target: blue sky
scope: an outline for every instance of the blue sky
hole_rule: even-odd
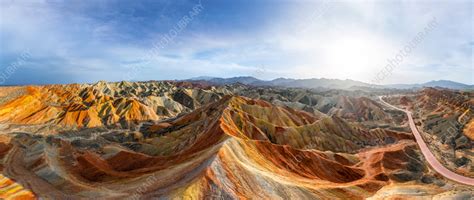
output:
[[[262,79],[271,79],[280,77],[299,78],[328,78],[351,79],[369,82],[387,66],[388,60],[396,57],[400,51],[435,19],[436,23],[403,57],[402,61],[380,80],[380,84],[401,83],[419,83],[433,80],[446,79],[474,85],[473,49],[474,45],[473,16],[473,2],[468,0],[418,1],[336,1],[274,0],[250,1],[195,0],[115,1],[77,1],[45,0],[39,1],[0,0],[0,80],[2,84],[17,84],[80,83],[97,81],[184,79],[199,76],[233,77],[250,75]],[[164,38],[168,38],[167,42],[155,47]],[[189,18],[183,27],[184,17]]]

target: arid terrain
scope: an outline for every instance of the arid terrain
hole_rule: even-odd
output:
[[[472,117],[474,93],[432,88],[416,90],[322,90],[236,84],[214,84],[207,82],[148,81],[144,82],[102,82],[87,84],[0,87],[0,199],[159,199],[412,199],[468,199],[474,196],[474,186],[455,182],[437,173],[426,161],[411,131],[406,114],[383,104],[378,98],[383,95],[390,104],[412,111],[417,126],[431,150],[443,165],[459,175],[474,178],[473,160],[474,121]]]
[[[208,0],[0,0],[0,200],[83,200],[421,200],[474,200],[474,53],[474,0],[236,0],[230,1]]]
[[[397,97],[393,98],[392,101],[401,107],[405,107],[413,111],[417,126],[419,130],[423,130],[422,132],[424,139],[428,143],[431,150],[440,161],[447,167],[453,171],[466,176],[474,177],[474,164],[473,166],[474,155],[473,151],[474,145],[473,141],[474,137],[474,121],[473,117],[474,101],[474,93],[470,92],[465,92],[443,89],[429,88],[415,94]]]

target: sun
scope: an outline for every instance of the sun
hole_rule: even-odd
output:
[[[373,38],[367,37],[344,36],[346,37],[334,38],[331,43],[325,46],[323,60],[324,65],[333,76],[359,80],[368,80],[377,68],[377,67],[381,67],[381,64],[385,57],[385,52],[386,50],[382,43]]]

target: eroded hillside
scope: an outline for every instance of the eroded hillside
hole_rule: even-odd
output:
[[[430,147],[440,161],[452,170],[467,176],[474,177],[474,167],[473,163],[474,159],[474,144],[473,140],[474,130],[474,122],[473,113],[474,103],[474,94],[471,92],[463,92],[444,89],[427,88],[414,95],[402,96],[393,99],[394,103],[407,107],[414,112],[420,130],[423,130],[423,135],[430,145]]]
[[[378,199],[404,197],[415,195],[426,198],[449,197],[464,197],[472,194],[472,189],[449,181],[432,171],[426,164],[411,134],[394,119],[404,122],[402,117],[384,108],[375,100],[370,97],[355,97],[337,94],[331,96],[297,91],[298,95],[276,94],[272,88],[261,88],[263,96],[253,97],[253,89],[244,86],[231,88],[179,82],[108,83],[100,82],[96,84],[39,86],[9,89],[7,95],[0,97],[6,101],[0,107],[0,118],[2,129],[0,144],[1,169],[4,177],[0,186],[0,198],[30,198],[37,197],[59,199],[99,198],[104,199],[153,199],[161,197],[175,199],[359,199],[371,198]],[[385,122],[383,127],[368,125],[374,122]],[[313,111],[301,108],[300,103],[311,107]],[[264,95],[270,95],[276,99],[268,100]]]

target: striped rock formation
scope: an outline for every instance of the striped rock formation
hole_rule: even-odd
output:
[[[0,119],[4,130],[0,145],[0,155],[3,178],[0,193],[5,198],[86,199],[154,199],[158,198],[181,199],[372,199],[403,198],[408,194],[426,198],[461,197],[472,194],[472,189],[449,182],[431,171],[425,164],[411,134],[384,129],[368,129],[337,115],[317,115],[303,111],[275,105],[266,101],[234,95],[224,88],[169,82],[133,83],[107,83],[101,82],[93,85],[41,86],[23,88],[0,107]]]

